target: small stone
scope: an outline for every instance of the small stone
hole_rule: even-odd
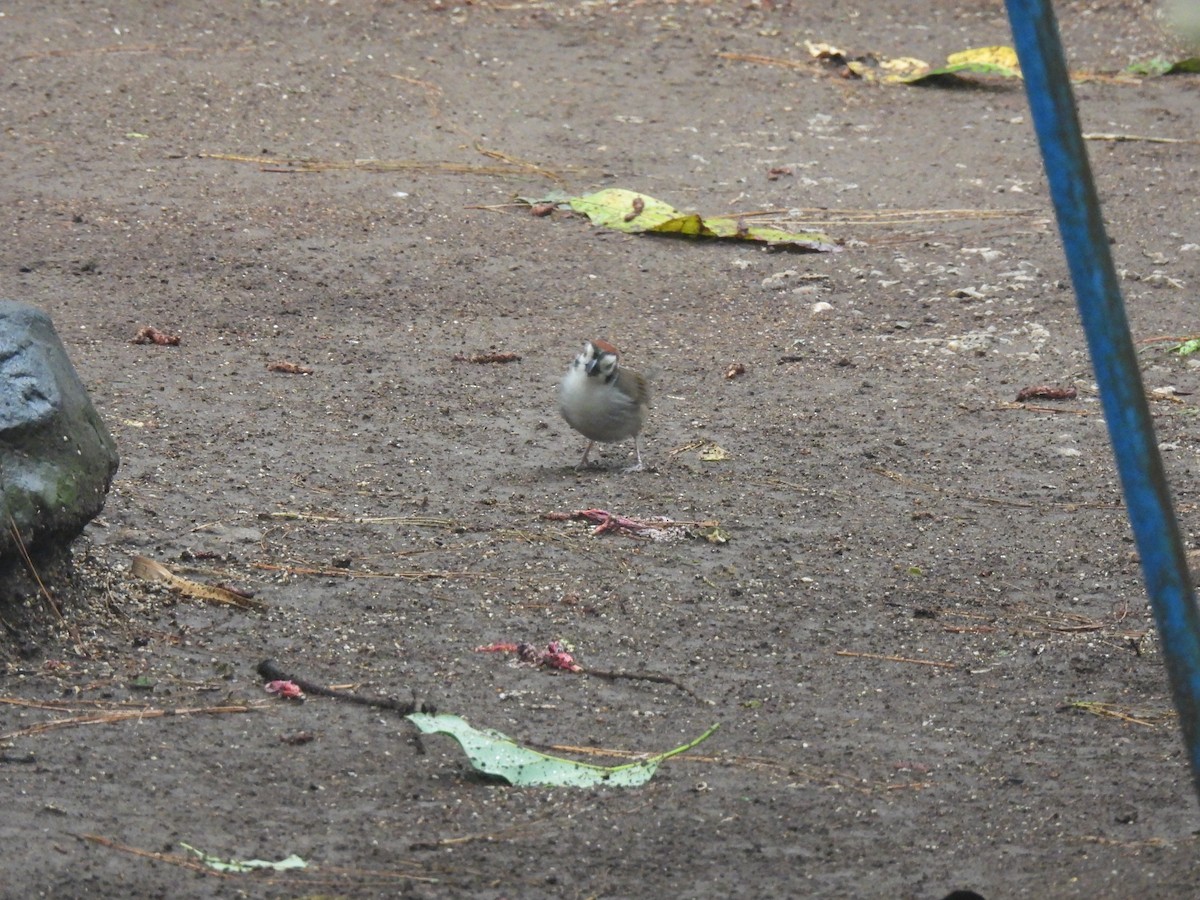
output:
[[[796,269],[787,269],[768,276],[762,279],[761,286],[766,289],[781,290],[785,288],[789,282],[796,279],[799,274]]]
[[[952,298],[967,299],[983,299],[985,295],[973,287],[964,287],[951,290],[950,295]]]

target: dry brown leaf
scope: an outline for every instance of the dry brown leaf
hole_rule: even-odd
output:
[[[267,606],[264,602],[226,588],[206,585],[177,576],[164,566],[156,561],[143,556],[134,556],[131,565],[131,571],[134,576],[143,580],[161,582],[191,598],[222,605],[230,605],[246,609],[262,609]]]

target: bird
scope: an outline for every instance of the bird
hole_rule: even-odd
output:
[[[639,471],[643,468],[640,433],[649,407],[649,389],[646,379],[635,371],[618,367],[619,350],[609,342],[597,339],[585,342],[582,352],[575,357],[561,381],[559,397],[560,412],[569,425],[590,440],[577,469],[585,468],[589,463],[589,454],[595,442],[613,442],[635,437],[636,464],[627,468],[625,472]]]

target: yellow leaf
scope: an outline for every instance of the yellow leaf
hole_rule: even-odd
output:
[[[715,525],[710,528],[702,531],[704,538],[711,543],[722,544],[729,542],[729,536],[717,526]]]
[[[789,245],[798,249],[828,252],[837,249],[826,234],[815,232],[794,232],[778,228],[749,224],[742,218],[728,216],[704,217],[696,213],[684,213],[657,199],[627,189],[611,188],[580,197],[571,198],[567,201],[573,211],[586,215],[594,224],[631,234],[652,233],[699,237],[739,239],[777,245]]]
[[[992,46],[970,49],[951,54],[947,58],[947,66],[955,66],[969,64],[977,64],[999,66],[1014,70],[1019,69],[1019,61],[1015,50],[1011,47],[1003,45]]]
[[[920,59],[909,57],[901,57],[894,59],[888,59],[880,62],[880,68],[886,71],[887,75],[883,80],[887,81],[893,78],[904,79],[921,76],[932,68],[930,64]]]
[[[572,209],[587,216],[593,223],[628,233],[639,233],[649,231],[666,231],[682,233],[698,233],[698,216],[683,213],[663,202],[627,189],[612,188],[602,190],[589,195],[570,199],[569,203]]]

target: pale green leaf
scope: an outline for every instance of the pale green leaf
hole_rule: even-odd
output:
[[[1135,62],[1126,67],[1125,71],[1131,74],[1150,77],[1154,77],[1173,74],[1191,74],[1200,73],[1200,57],[1192,57],[1176,60],[1172,60],[1161,57],[1156,57],[1149,59]]]
[[[475,769],[518,786],[556,786],[579,787],[614,786],[629,787],[642,785],[654,775],[660,763],[670,757],[689,750],[706,739],[717,729],[715,725],[698,738],[682,746],[637,763],[611,767],[599,766],[551,756],[521,746],[502,733],[489,729],[477,729],[456,715],[415,713],[407,717],[423,734],[440,733],[454,738],[461,746]]]
[[[714,442],[708,442],[700,451],[698,455],[701,461],[710,462],[716,462],[729,460],[731,458],[729,453],[722,447]]]
[[[262,870],[285,871],[306,868],[308,864],[305,860],[294,854],[276,862],[255,859],[247,860],[224,860],[206,853],[186,843],[181,842],[180,846],[193,853],[207,866],[217,871],[232,873],[244,873],[256,870]]]
[[[702,529],[701,533],[706,540],[715,544],[723,544],[728,543],[729,539],[728,534],[721,529],[718,525],[714,525],[709,528]]]

